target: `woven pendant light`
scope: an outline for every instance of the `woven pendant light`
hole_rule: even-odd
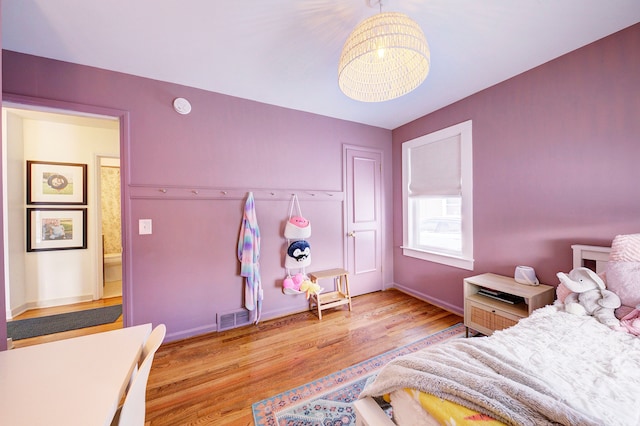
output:
[[[338,67],[338,79],[339,87],[345,95],[356,100],[366,102],[379,102],[393,99],[412,91],[424,81],[430,69],[430,53],[428,43],[419,25],[405,14],[396,12],[384,12],[366,19],[356,27],[345,42]]]

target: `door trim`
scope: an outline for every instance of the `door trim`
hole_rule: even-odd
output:
[[[84,104],[6,93],[2,94],[2,106],[36,110],[37,111],[58,113],[100,118],[118,119],[119,125],[120,158],[121,180],[121,213],[123,254],[122,259],[123,277],[122,281],[123,327],[132,326],[133,308],[129,284],[130,280],[129,262],[125,255],[128,251],[130,243],[126,238],[129,225],[127,212],[129,208],[128,194],[129,178],[129,161],[128,156],[130,144],[129,135],[130,124],[129,111]],[[5,292],[6,288],[5,276],[3,274],[0,278],[0,291]],[[1,250],[3,266],[5,262],[4,246]],[[3,307],[6,312],[6,300]]]

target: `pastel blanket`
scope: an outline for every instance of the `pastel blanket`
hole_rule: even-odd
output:
[[[360,397],[384,395],[398,389],[409,388],[429,393],[488,415],[506,424],[529,425],[640,425],[640,392],[635,391],[640,383],[640,339],[629,334],[613,331],[590,316],[575,316],[559,310],[557,306],[549,306],[538,310],[515,326],[486,337],[453,340],[392,361],[380,372],[375,381],[365,388]]]

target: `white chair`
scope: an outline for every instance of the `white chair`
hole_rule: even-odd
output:
[[[146,407],[146,393],[147,383],[150,371],[156,351],[160,346],[166,334],[166,325],[160,324],[154,329],[145,343],[142,352],[141,363],[131,382],[122,406],[117,411],[110,426],[143,426],[145,421]]]
[[[140,363],[144,362],[144,361],[149,355],[153,356],[162,343],[166,334],[166,327],[164,324],[160,324],[156,327],[155,327],[147,339],[143,347],[141,355]]]

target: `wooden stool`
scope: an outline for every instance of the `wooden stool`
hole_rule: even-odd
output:
[[[339,269],[333,269],[314,272],[309,274],[310,280],[314,283],[321,279],[330,278],[334,279],[334,285],[335,291],[331,291],[326,293],[312,294],[309,300],[309,310],[313,309],[314,305],[317,310],[318,319],[322,319],[322,310],[348,304],[350,312],[352,308],[348,278],[348,270]]]

